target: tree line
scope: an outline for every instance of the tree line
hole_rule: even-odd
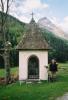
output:
[[[58,61],[60,62],[64,62],[68,61],[68,41],[64,39],[62,39],[56,36],[51,32],[50,32],[47,30],[45,30],[41,29],[41,31],[43,35],[47,41],[49,45],[51,48],[49,51],[49,61],[53,58],[54,58]],[[21,38],[22,37],[25,30],[26,30],[25,25],[26,27],[25,23],[23,23],[19,21],[11,16],[8,15],[8,21],[9,29],[6,31],[5,32],[7,40],[9,39],[12,45],[12,48],[15,48],[19,42]],[[17,66],[18,66],[18,51],[14,50],[10,52],[10,63],[12,67]],[[4,67],[4,61],[2,57],[0,55],[0,67]],[[0,40],[0,48],[3,48],[3,43],[2,39],[3,41],[2,37]],[[2,36],[2,34],[0,34],[1,38]],[[4,15],[5,17],[5,14]]]
[[[49,51],[49,61],[54,58],[59,62],[64,62],[68,61],[68,40],[66,40],[55,35],[53,33],[46,30],[42,30],[42,32],[45,38],[48,42],[51,48]]]

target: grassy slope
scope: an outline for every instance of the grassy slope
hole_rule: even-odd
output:
[[[59,37],[58,37],[51,32],[50,32],[47,30],[42,30],[43,35],[45,39],[46,39],[49,44],[49,45],[51,48],[49,51],[49,60],[54,59],[52,58],[57,58],[55,59],[59,62],[64,62],[68,61],[68,40],[63,39]]]
[[[0,99],[3,100],[55,100],[56,97],[61,95],[66,91],[68,91],[67,83],[65,82],[57,82],[59,83],[56,82],[54,83],[49,83],[35,84],[23,84],[20,86],[17,82],[16,84],[12,84],[6,87],[0,87]]]
[[[18,40],[19,41],[22,34],[23,34],[25,23],[20,21],[14,17],[13,17],[10,15],[8,15],[8,23],[6,24],[10,27],[6,28],[10,31],[8,31],[11,43],[12,42],[14,42],[15,37],[16,39],[18,44]],[[0,13],[0,26],[1,24],[1,11]],[[2,35],[0,32],[0,36]],[[5,17],[5,14],[4,15]],[[2,38],[0,38],[0,39],[1,39]]]
[[[44,37],[48,42],[49,44],[52,48],[52,50],[50,50],[49,55],[49,59],[56,58],[57,58],[58,62],[59,60],[62,61],[67,61],[68,57],[68,52],[67,54],[68,48],[68,41],[65,40],[57,37],[52,33],[47,30],[43,30],[42,28],[42,33]],[[8,37],[10,41],[11,42],[13,47],[17,45],[21,39],[23,35],[23,30],[24,32],[27,28],[27,24],[25,27],[25,23],[23,23],[17,19],[9,15],[8,18],[9,19],[7,25],[8,23],[9,28],[8,26],[9,30],[7,33],[9,34]],[[1,42],[0,45],[2,44]],[[1,15],[1,11],[0,13]]]
[[[38,84],[26,84],[24,83],[20,86],[18,82],[14,84],[9,85],[5,87],[6,86],[0,86],[0,100],[55,100],[56,97],[61,95],[68,91],[68,64],[59,64],[59,70],[57,74],[58,77],[56,82],[52,83],[45,82],[40,84],[36,83]],[[16,71],[16,67],[15,69],[11,69],[14,70],[11,72],[15,73]]]

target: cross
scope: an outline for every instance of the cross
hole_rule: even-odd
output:
[[[33,17],[34,13],[32,12],[31,14],[33,19]]]

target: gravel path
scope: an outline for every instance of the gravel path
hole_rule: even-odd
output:
[[[59,97],[55,100],[68,100],[68,93],[65,94],[61,97]]]

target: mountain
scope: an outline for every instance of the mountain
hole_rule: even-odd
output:
[[[24,26],[25,28],[25,23],[20,21],[14,17],[10,15],[8,15],[8,21],[7,26],[8,26],[6,31],[5,29],[5,34],[10,42],[11,42],[13,48],[14,47],[19,43],[19,42],[23,34],[24,29],[25,30]],[[10,59],[10,63],[12,67],[14,66],[18,66],[18,52],[14,50],[12,52],[11,50],[10,57],[11,55]],[[0,12],[0,48],[3,48],[3,35],[1,31],[1,16],[2,12]],[[0,69],[2,67],[3,69],[4,65],[4,61],[1,55],[0,54]],[[5,15],[7,14],[3,13],[3,17],[7,16]],[[1,54],[1,50],[0,53]]]
[[[68,61],[68,41],[62,38],[59,37],[64,36],[64,32],[58,28],[50,21],[46,18],[45,17],[43,21],[43,19],[38,21],[39,26],[43,28],[41,28],[41,33],[42,33],[44,37],[47,41],[52,49],[50,50],[49,51],[49,60],[53,59],[51,58],[55,58],[58,60],[56,61],[65,62],[63,61]],[[6,35],[8,35],[8,37],[12,45],[12,47],[18,46],[17,45],[21,39],[24,33],[24,31],[26,31],[28,27],[28,25],[20,21],[14,17],[9,15],[8,16],[8,25],[7,23],[8,27],[8,29],[7,33],[5,30]],[[17,65],[18,67],[18,52],[16,53],[15,49],[13,52],[12,50],[10,61],[12,65],[12,66],[16,66]],[[0,48],[2,48],[2,43],[0,40]],[[3,63],[1,60],[1,57],[0,59],[0,63],[1,61],[2,62],[1,64],[0,66],[2,66]],[[0,19],[0,27],[1,25],[1,17]],[[0,33],[0,37],[2,35],[1,31]],[[60,36],[58,37],[57,33],[58,35],[60,32]],[[1,11],[0,13],[0,18],[1,16]],[[58,32],[56,32],[54,36],[54,33],[56,31]],[[2,38],[1,38],[2,40],[4,39]],[[5,14],[4,15],[5,17]]]
[[[53,33],[57,36],[62,37],[60,38],[65,38],[66,40],[67,37],[64,31],[51,22],[48,18],[44,17],[44,18],[39,19],[38,24],[40,28],[47,29],[48,31]]]
[[[14,17],[10,15],[8,15],[7,19],[8,17],[8,21],[7,26],[8,26],[6,32],[5,30],[6,35],[6,39],[7,37],[11,42],[13,46],[17,44],[20,40],[21,35],[23,34],[25,23],[20,21]],[[3,34],[1,32],[1,16],[2,12],[0,12],[0,41],[3,40]],[[3,15],[5,19],[6,14],[4,12]],[[1,48],[1,44],[0,46]]]
[[[50,60],[54,58],[59,62],[63,62],[68,61],[68,40],[55,36],[52,32],[49,32],[49,31],[45,29],[41,29],[42,31],[42,33],[44,37],[50,46],[51,48],[49,51],[49,61],[52,61]]]

